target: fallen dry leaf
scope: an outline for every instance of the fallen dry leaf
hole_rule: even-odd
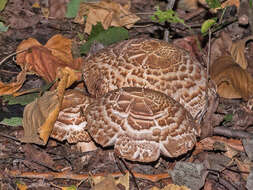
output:
[[[173,184],[168,184],[168,185],[161,189],[156,187],[152,187],[151,189],[148,190],[191,190],[189,188],[185,186],[181,186]]]
[[[17,62],[22,68],[22,69],[27,71],[32,72],[44,78],[47,82],[51,82],[55,80],[56,76],[57,68],[67,66],[74,69],[79,69],[80,65],[73,64],[76,63],[73,59],[71,52],[71,48],[72,42],[70,39],[66,38],[61,35],[56,35],[49,39],[47,43],[44,47],[36,40],[32,38],[25,40],[18,46],[17,51],[21,51],[25,49],[30,49],[17,55]]]
[[[5,95],[9,95],[14,93],[19,90],[22,86],[26,78],[26,73],[25,71],[21,71],[18,75],[15,82],[5,83],[4,83],[0,81],[0,96]]]
[[[20,140],[23,142],[40,144],[44,145],[46,144],[51,133],[56,120],[60,111],[64,95],[65,89],[71,85],[77,78],[77,74],[76,76],[74,71],[69,68],[60,68],[57,73],[57,77],[61,79],[58,85],[57,90],[51,92],[47,92],[41,97],[37,99],[33,102],[29,104],[25,107],[23,119],[24,137]]]
[[[232,44],[232,39],[228,33],[222,32],[221,31],[220,37],[214,40],[214,41],[211,46],[211,56],[210,54],[211,60],[211,65],[220,57],[226,55],[231,55],[230,52],[230,51]]]
[[[106,28],[107,30],[109,26],[123,26],[129,29],[133,26],[135,22],[137,22],[140,18],[138,17],[134,14],[130,12],[130,3],[123,6],[121,4],[111,1],[110,1],[103,0],[96,3],[84,3],[80,4],[80,6],[78,14],[75,19],[75,22],[82,24],[84,23],[84,16],[86,15],[87,17],[85,27],[85,32],[89,34],[90,34],[93,25],[96,25],[100,21],[105,30]]]
[[[215,83],[217,87],[217,92],[221,97],[228,98],[242,98],[246,100],[252,96],[253,94],[253,90],[252,83],[253,85],[253,80],[250,74],[245,70],[244,70],[237,64],[235,62],[231,56],[223,56],[219,58],[211,65],[210,70],[210,74],[211,78]]]
[[[21,88],[23,84],[26,79],[26,75],[30,72],[40,76],[49,83],[55,80],[57,73],[60,68],[68,67],[72,69],[77,70],[77,72],[70,72],[73,76],[68,79],[79,80],[81,77],[81,72],[78,72],[78,70],[81,70],[81,66],[83,61],[82,58],[73,59],[71,51],[72,44],[72,40],[66,38],[61,35],[56,35],[49,39],[45,46],[42,46],[36,39],[30,38],[21,42],[17,49],[17,64],[21,66],[22,71],[18,75],[15,82],[6,83],[0,82],[0,96],[3,95],[13,94]],[[76,76],[80,77],[77,79]]]
[[[70,65],[74,61],[72,55],[72,40],[65,37],[59,34],[58,34],[56,35],[55,35],[47,41],[47,42],[44,47],[48,48],[54,56],[58,58],[64,62]]]
[[[236,63],[240,65],[243,69],[246,69],[248,65],[248,63],[244,53],[246,43],[248,40],[252,40],[253,38],[253,36],[249,36],[249,37],[243,39],[236,42],[233,42],[231,48],[230,47],[230,52]]]
[[[237,165],[237,166],[241,173],[241,177],[242,176],[244,180],[247,180],[248,177],[251,169],[252,167],[252,162],[249,160],[247,160],[241,161],[235,158],[236,159],[234,159]]]
[[[198,4],[198,0],[179,0],[177,6],[178,8],[189,11],[190,9],[190,11],[195,10],[199,7]]]

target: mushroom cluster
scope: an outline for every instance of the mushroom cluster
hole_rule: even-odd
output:
[[[196,142],[196,138],[200,132],[199,124],[197,124],[206,105],[206,97],[207,79],[205,70],[200,63],[184,50],[166,42],[153,39],[131,39],[108,47],[86,58],[84,62],[83,71],[84,82],[90,97],[80,98],[77,110],[82,105],[82,114],[77,115],[72,114],[73,117],[71,121],[78,121],[78,127],[71,127],[71,134],[64,129],[68,128],[62,124],[58,123],[54,129],[53,137],[57,138],[57,131],[72,137],[75,133],[78,141],[86,140],[78,137],[84,137],[84,131],[87,131],[93,141],[105,147],[114,145],[114,150],[119,156],[130,160],[144,162],[149,162],[157,160],[160,154],[170,157],[176,157],[187,152],[193,148]],[[61,121],[70,116],[63,110],[59,117]],[[61,139],[65,138],[71,142],[77,142],[71,138],[67,138],[61,135]]]

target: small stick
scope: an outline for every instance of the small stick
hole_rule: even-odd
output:
[[[26,48],[28,49],[21,50],[13,53],[4,58],[1,62],[0,60],[0,65],[2,65],[6,60],[15,55],[23,52],[28,50],[30,48]]]
[[[77,174],[65,172],[45,172],[41,173],[33,172],[20,172],[20,170],[11,170],[9,171],[0,171],[0,178],[3,178],[2,174],[6,173],[5,174],[10,176],[11,177],[33,178],[50,179],[48,180],[57,179],[65,179],[82,180],[86,179],[90,177],[90,174]],[[155,182],[159,181],[163,179],[170,178],[170,176],[168,173],[154,174],[153,175],[137,173],[133,172],[133,175],[137,178],[145,179],[150,181]],[[124,175],[120,172],[116,172],[109,175],[111,175],[114,177],[119,177]],[[94,175],[92,175],[96,177],[101,176],[105,176],[109,174],[103,173],[99,173]],[[127,172],[127,169],[126,171],[123,172]]]

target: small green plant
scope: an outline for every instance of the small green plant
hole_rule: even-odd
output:
[[[1,21],[1,17],[0,20],[0,34],[2,32],[6,32],[8,29],[9,28],[4,25],[4,22]],[[0,0],[0,12],[2,12],[6,6],[6,5],[8,1],[9,0]]]
[[[155,22],[162,23],[166,22],[173,23],[180,23],[182,24],[191,30],[191,28],[187,25],[183,19],[179,18],[179,17],[176,12],[171,9],[164,11],[160,10],[160,8],[158,7],[156,7],[156,12],[151,16],[151,20]]]
[[[206,2],[209,8],[213,8],[213,9],[217,8],[221,8],[221,4],[219,0],[206,0]]]
[[[176,12],[171,9],[167,10],[168,11],[163,11],[158,7],[155,8],[157,9],[153,16],[151,16],[151,19],[156,22],[162,23],[168,21],[166,22],[175,23],[183,23],[181,24],[185,25],[185,23],[183,19],[179,18]]]

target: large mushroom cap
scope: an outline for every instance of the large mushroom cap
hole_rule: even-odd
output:
[[[129,87],[130,88],[122,88],[108,93],[104,96],[97,99],[90,105],[88,107],[86,112],[87,122],[87,128],[89,133],[95,141],[104,147],[114,145],[115,152],[122,157],[133,161],[148,162],[155,161],[162,154],[169,157],[176,157],[187,152],[188,150],[192,149],[196,142],[196,137],[200,132],[190,113],[179,103],[165,94],[149,89]]]
[[[189,53],[175,46],[175,45],[154,39],[133,39],[118,43],[100,51],[92,56],[87,58],[85,61],[83,69],[84,80],[90,94],[99,97],[110,91],[123,87],[144,87],[162,92],[170,96],[183,105],[191,114],[195,118],[197,118],[199,113],[202,111],[206,104],[206,100],[205,96],[206,92],[206,74],[205,70],[197,60],[191,57]]]

